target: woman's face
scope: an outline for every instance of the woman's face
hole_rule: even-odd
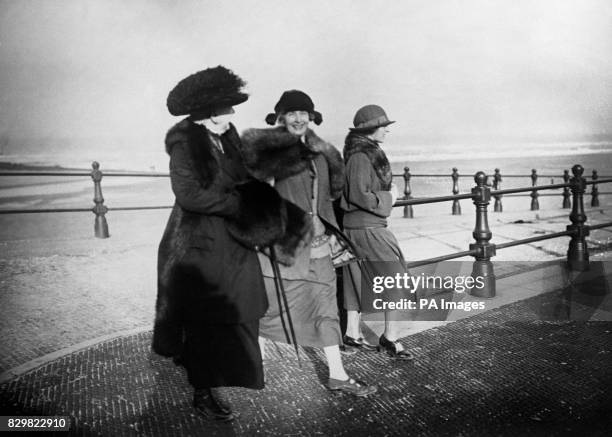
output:
[[[378,143],[383,143],[385,139],[386,135],[389,131],[388,126],[382,126],[378,128],[370,135],[370,138],[374,141]]]
[[[210,122],[207,126],[214,132],[220,134],[225,132],[229,129],[231,120],[232,120],[235,112],[233,107],[228,107],[215,110],[213,114],[210,117]]]
[[[279,118],[279,122],[286,127],[287,131],[295,135],[300,136],[304,135],[306,133],[310,120],[310,116],[309,112],[305,111],[291,111],[284,114]]]

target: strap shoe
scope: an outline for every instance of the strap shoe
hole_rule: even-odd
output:
[[[353,347],[361,349],[368,351],[373,351],[377,349],[377,347],[369,342],[364,338],[360,337],[356,339],[352,337],[345,335],[343,338],[344,345]]]
[[[356,380],[350,378],[346,380],[340,380],[332,378],[329,378],[328,383],[328,388],[333,391],[337,391],[347,393],[355,396],[362,397],[374,393],[378,390],[376,386],[368,386],[365,382]]]
[[[387,339],[383,333],[379,340],[378,352],[384,351],[393,358],[401,360],[413,360],[414,358],[413,354],[408,351],[404,349],[403,345],[398,341],[393,342]]]

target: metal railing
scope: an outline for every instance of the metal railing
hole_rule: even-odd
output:
[[[471,194],[461,194],[421,199],[403,199],[396,202],[395,207],[404,207],[421,204],[450,201],[454,202],[463,199],[471,198],[476,208],[476,220],[475,227],[472,233],[475,241],[469,245],[469,250],[407,263],[407,267],[411,268],[469,256],[475,257],[472,275],[482,277],[484,282],[484,287],[480,289],[473,289],[472,294],[478,297],[485,297],[489,298],[495,296],[495,279],[493,267],[491,260],[498,250],[514,246],[566,236],[571,237],[567,254],[568,267],[572,270],[583,271],[587,270],[589,265],[589,258],[586,239],[592,229],[598,229],[612,226],[612,221],[592,226],[585,225],[587,218],[584,211],[584,196],[587,186],[612,182],[612,178],[594,178],[589,182],[583,176],[584,170],[581,165],[575,165],[572,169],[573,176],[567,183],[542,186],[536,186],[493,191],[487,183],[487,177],[484,172],[478,172],[474,177],[476,186],[472,188]],[[572,200],[572,210],[569,216],[571,223],[565,231],[498,244],[490,243],[492,233],[489,227],[487,206],[489,205],[492,195],[500,197],[504,195],[530,192],[530,193],[559,188],[571,190]]]
[[[563,188],[561,193],[562,201],[562,208],[567,209],[571,209],[570,192],[568,186],[553,183],[553,179],[562,179],[564,184],[568,184],[570,179],[569,170],[564,170],[564,175],[552,174],[538,175],[537,170],[532,168],[531,174],[512,174],[503,176],[505,178],[525,178],[531,180],[531,185],[535,189],[522,191],[518,194],[511,193],[504,196],[509,197],[531,197],[530,209],[533,211],[539,210],[539,203],[538,198],[544,196],[557,196],[558,194],[548,193],[540,194],[536,188],[539,178],[552,179],[548,189]],[[402,178],[404,182],[403,199],[414,199],[411,183],[413,178],[451,178],[451,193],[456,196],[459,192],[459,179],[466,175],[460,175],[456,167],[452,168],[452,172],[448,174],[412,174],[409,167],[404,167],[404,172],[393,174],[394,178]],[[505,194],[501,191],[502,177],[500,169],[496,168],[489,185],[495,190],[493,195],[495,199],[494,212],[503,212],[502,198]],[[591,196],[591,206],[595,207],[599,206],[599,195],[607,195],[612,194],[612,192],[599,192],[597,186],[593,185]],[[458,199],[454,199],[452,204],[451,215],[461,215],[461,207]],[[413,204],[409,204],[404,207],[404,218],[414,218]],[[599,177],[597,170],[592,170],[591,181],[597,181]],[[607,180],[611,176],[600,176]]]
[[[470,256],[475,257],[472,275],[483,277],[485,286],[478,290],[478,297],[493,297],[495,293],[495,278],[491,258],[495,255],[497,250],[565,236],[571,237],[568,250],[567,259],[570,269],[582,271],[587,269],[589,260],[586,239],[591,230],[612,226],[612,221],[591,226],[585,225],[584,196],[588,185],[592,185],[591,197],[591,206],[599,206],[599,192],[597,185],[612,182],[612,177],[600,178],[595,170],[590,181],[583,177],[584,170],[582,166],[576,164],[572,169],[573,177],[569,177],[569,171],[565,170],[563,177],[564,183],[537,186],[537,174],[534,169],[531,175],[532,187],[501,189],[501,176],[498,169],[494,172],[492,185],[488,183],[488,178],[484,172],[477,172],[474,176],[475,185],[469,193],[459,194],[458,183],[460,175],[455,167],[451,174],[453,195],[412,199],[410,182],[412,177],[439,177],[443,175],[411,175],[407,167],[401,176],[405,181],[404,198],[398,200],[393,207],[404,207],[404,217],[413,217],[412,205],[453,201],[452,214],[457,215],[461,214],[459,200],[472,199],[476,210],[476,223],[472,233],[475,242],[470,244],[468,250],[408,263],[409,268]],[[502,212],[501,198],[505,196],[528,193],[532,200],[531,209],[536,211],[539,207],[537,200],[542,190],[562,189],[563,202],[562,208],[572,208],[569,218],[571,223],[564,231],[498,244],[489,243],[493,235],[488,224],[488,207],[492,196],[495,200],[494,212]],[[94,184],[94,206],[90,208],[18,209],[0,210],[0,214],[92,211],[95,215],[94,233],[97,238],[109,238],[109,233],[106,213],[110,210],[139,210],[172,208],[172,205],[110,208],[104,205],[101,184],[103,176],[112,177],[169,177],[169,173],[137,172],[101,172],[99,162],[92,162],[92,172],[80,171],[0,171],[0,176],[72,176],[77,177],[90,176]],[[522,175],[510,175],[507,177],[525,177]]]

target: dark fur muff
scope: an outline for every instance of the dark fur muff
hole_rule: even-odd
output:
[[[376,142],[359,133],[352,132],[347,135],[343,152],[344,158],[344,162],[347,163],[351,156],[357,153],[363,153],[367,155],[381,183],[382,189],[387,191],[391,188],[392,178],[392,174],[390,164],[384,152]]]

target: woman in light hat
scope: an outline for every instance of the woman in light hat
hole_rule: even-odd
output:
[[[343,213],[343,224],[345,233],[354,244],[358,257],[364,261],[360,264],[368,276],[393,276],[397,273],[407,272],[403,255],[395,237],[387,228],[387,219],[398,196],[398,189],[392,182],[392,175],[389,161],[380,146],[384,141],[390,124],[395,122],[389,120],[384,110],[379,105],[366,105],[358,110],[353,121],[354,126],[346,137],[343,155],[346,166],[346,182],[340,204]],[[352,264],[343,267],[344,306],[347,311],[347,325],[346,334],[343,339],[345,345],[367,350],[384,350],[395,359],[410,360],[414,357],[410,352],[406,351],[398,340],[399,335],[397,322],[399,311],[385,311],[385,329],[379,340],[379,347],[370,343],[365,339],[360,327],[360,312],[375,312],[371,293],[362,293],[361,283],[362,273],[359,265]],[[398,290],[385,291],[386,301],[413,297],[398,295]]]

